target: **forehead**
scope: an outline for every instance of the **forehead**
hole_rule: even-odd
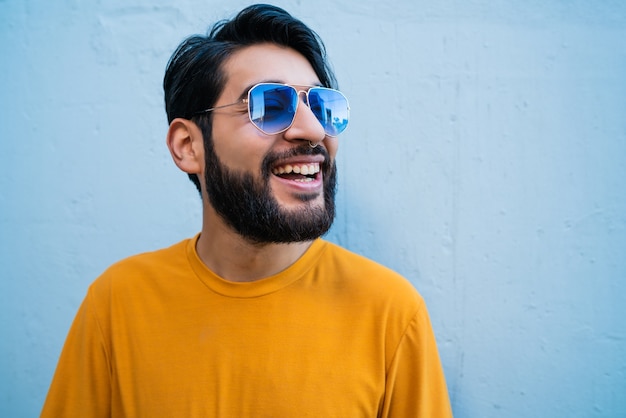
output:
[[[320,82],[312,66],[303,55],[293,49],[272,44],[260,44],[243,47],[231,55],[224,64],[223,70],[227,80],[223,93],[240,93],[245,89],[255,84],[268,81],[299,85],[318,85]]]

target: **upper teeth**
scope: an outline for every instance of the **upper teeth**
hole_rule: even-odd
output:
[[[283,174],[287,174],[294,173],[304,175],[310,175],[318,173],[320,169],[319,163],[310,163],[308,164],[287,164],[283,166],[276,167],[272,169],[272,173],[276,175]]]

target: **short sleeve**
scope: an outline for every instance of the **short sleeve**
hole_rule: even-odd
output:
[[[407,328],[399,344],[392,361],[387,371],[386,382],[386,389],[381,416],[385,418],[445,418],[452,417],[452,413],[447,389],[434,336],[426,307],[422,304]]]
[[[106,417],[110,416],[111,375],[109,358],[100,327],[92,304],[89,292],[78,311],[67,337],[41,414],[41,418],[52,418],[75,417],[87,418]]]

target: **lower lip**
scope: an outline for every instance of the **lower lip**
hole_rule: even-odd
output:
[[[306,191],[310,192],[319,190],[322,186],[322,175],[320,171],[313,180],[305,181],[296,181],[287,179],[274,175],[271,176],[282,184],[289,186],[291,188],[296,189],[300,191]]]

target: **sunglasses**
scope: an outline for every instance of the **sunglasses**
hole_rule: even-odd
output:
[[[308,90],[297,90],[294,86],[276,83],[261,83],[255,85],[249,90],[246,98],[233,103],[204,110],[196,113],[204,113],[242,103],[247,104],[249,118],[253,125],[265,134],[272,135],[284,132],[291,127],[294,121],[301,92],[305,94],[305,102],[323,127],[327,136],[336,137],[346,129],[349,117],[349,105],[346,97],[339,90],[316,86],[309,87]]]

